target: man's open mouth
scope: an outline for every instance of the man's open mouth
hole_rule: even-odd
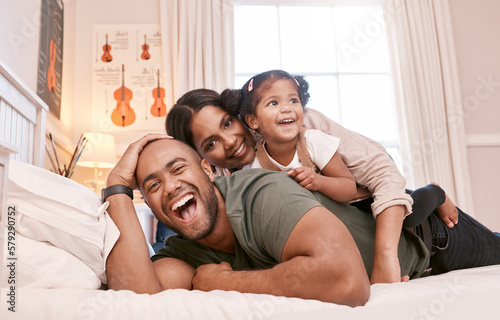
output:
[[[197,209],[197,204],[193,194],[187,194],[176,202],[171,208],[171,210],[176,217],[181,220],[185,220],[185,221],[189,220],[196,215]]]

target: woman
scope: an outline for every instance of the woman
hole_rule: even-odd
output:
[[[309,128],[318,129],[341,139],[338,151],[355,179],[361,185],[367,188],[373,197],[372,211],[377,220],[377,235],[375,243],[375,253],[371,282],[375,283],[384,282],[397,282],[408,278],[401,278],[398,257],[398,243],[404,217],[411,212],[412,199],[406,192],[406,182],[389,156],[380,145],[340,126],[317,111],[305,108],[304,113],[304,125]],[[255,140],[252,134],[235,115],[221,107],[220,95],[216,91],[205,89],[198,89],[188,92],[179,99],[167,116],[166,129],[168,134],[192,146],[206,160],[226,174],[249,165],[255,157]]]
[[[411,197],[406,194],[404,178],[400,174],[395,164],[380,145],[342,127],[316,111],[305,108],[304,113],[304,125],[309,128],[318,129],[326,133],[341,138],[338,152],[357,182],[368,189],[374,198],[371,208],[376,221],[375,252],[371,283],[388,282],[395,282],[408,279],[407,276],[401,277],[398,258],[398,240],[400,235],[404,217],[411,212]],[[167,133],[174,137],[187,143],[193,147],[212,164],[229,172],[241,169],[250,164],[255,156],[253,135],[243,125],[237,116],[221,106],[235,105],[228,102],[228,96],[240,100],[239,95],[228,95],[223,92],[224,98],[222,102],[216,91],[199,89],[187,93],[179,99],[168,115],[166,125]],[[433,237],[423,237],[424,242],[432,241],[432,247],[428,244],[429,251],[435,252],[436,256],[433,260],[439,262],[430,266],[437,270],[441,268],[448,270],[458,268],[453,261],[441,260],[441,252],[447,250],[448,236],[452,238],[474,236],[478,241],[482,241],[487,248],[498,246],[499,237],[457,208],[456,215],[450,216],[449,221],[443,221],[436,215],[430,215],[433,220],[432,228]],[[488,256],[473,259],[467,267],[488,265]],[[458,210],[463,220],[462,224],[455,226],[458,221]],[[248,81],[241,90],[248,91]]]
[[[168,114],[166,121],[166,130],[169,135],[188,144],[195,149],[200,155],[225,174],[248,167],[255,157],[255,142],[261,136],[254,136],[251,131],[242,124],[234,108],[229,111],[223,107],[235,104],[226,100],[222,106],[220,96],[217,92],[207,89],[197,89],[188,92],[180,98]],[[376,142],[342,127],[316,110],[305,108],[303,123],[307,128],[320,130],[326,133],[340,138],[339,152],[358,184],[368,188],[375,199],[372,208],[375,216],[381,213],[384,209],[397,203],[406,206],[411,213],[411,198],[406,194],[405,189],[406,182],[384,148]],[[365,191],[360,190],[360,197]]]

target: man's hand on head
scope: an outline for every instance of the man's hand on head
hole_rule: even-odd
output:
[[[135,173],[139,156],[145,146],[150,142],[161,139],[172,139],[172,137],[165,134],[147,134],[147,135],[138,140],[130,145],[126,150],[116,165],[109,174],[107,181],[107,186],[118,185],[124,185],[135,189],[137,185],[135,178]]]

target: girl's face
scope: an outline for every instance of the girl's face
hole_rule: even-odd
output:
[[[218,106],[205,106],[201,110],[194,114],[190,125],[193,135],[194,144],[199,154],[213,165],[221,168],[240,169],[245,165],[253,161],[255,154],[254,148],[255,144],[253,136],[249,130],[245,128],[241,122],[237,119],[228,114],[225,110]]]
[[[280,79],[273,82],[269,88],[263,88],[261,85],[259,94],[261,97],[259,104],[256,106],[254,115],[247,115],[245,119],[251,128],[257,130],[263,137],[267,144],[274,143],[279,143],[294,142],[300,131],[303,123],[303,110],[299,98],[296,86],[292,79]]]

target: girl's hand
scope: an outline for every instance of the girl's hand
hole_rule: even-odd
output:
[[[148,134],[135,142],[130,144],[116,165],[109,174],[107,181],[107,186],[118,185],[118,184],[128,186],[133,189],[136,189],[135,172],[139,156],[146,144],[152,141],[159,139],[173,138],[164,134]]]
[[[308,190],[319,190],[320,186],[320,179],[318,179],[319,175],[314,171],[310,168],[300,167],[286,173],[296,181],[300,184],[300,185]]]

